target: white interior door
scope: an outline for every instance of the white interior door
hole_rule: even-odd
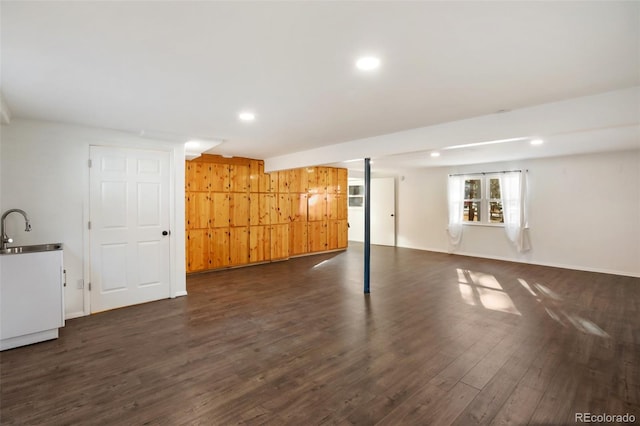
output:
[[[371,178],[371,243],[374,244],[395,246],[395,182],[394,178]],[[364,242],[364,208],[361,203],[357,203],[352,207],[351,202],[348,210],[349,232],[349,240],[353,241]],[[364,186],[364,180],[353,179],[348,182],[350,186]]]
[[[371,244],[395,246],[395,178],[371,178]]]
[[[109,147],[91,146],[90,151],[90,203],[91,311],[96,312],[170,297],[170,248],[169,211],[170,181],[169,174],[170,154],[166,152]]]

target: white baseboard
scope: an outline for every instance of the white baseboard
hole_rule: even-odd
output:
[[[450,252],[441,249],[425,248],[427,249],[418,248],[421,250],[457,255],[481,258],[496,260],[519,263],[551,267],[589,272],[600,273],[633,277],[640,278],[640,272],[625,271],[602,268],[597,268],[575,265],[552,262],[544,262],[511,258],[500,256],[494,256],[468,252]]]

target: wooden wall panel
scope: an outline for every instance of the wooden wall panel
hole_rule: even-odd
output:
[[[278,174],[278,192],[282,194],[282,193],[287,194],[285,193],[289,193],[289,171],[285,170],[286,171],[281,171],[277,172]],[[276,172],[272,173],[273,174]]]
[[[210,237],[209,230],[206,229],[202,230],[191,230],[187,232],[187,271],[190,272],[200,271],[209,269],[210,265]]]
[[[213,228],[228,227],[230,219],[229,212],[230,214],[230,198],[229,194],[225,193],[213,193],[213,191],[210,195],[211,206],[210,210],[211,214],[211,225]]]
[[[229,262],[230,266],[235,266],[249,263],[249,226],[243,226],[241,227],[229,227]]]
[[[250,183],[249,188],[250,192],[257,193],[266,193],[270,192],[270,175],[264,173],[264,162],[261,160],[250,160],[250,175],[249,179]]]
[[[279,225],[270,225],[271,233],[271,259],[276,260],[289,258],[289,225],[287,224],[283,225],[279,224]]]
[[[327,221],[316,221],[314,222],[308,222],[308,244],[309,252],[316,252],[323,251],[327,250]]]
[[[270,226],[250,226],[249,231],[249,262],[254,263],[267,261],[271,259],[271,233]]]
[[[308,223],[305,221],[301,222],[293,222],[290,224],[289,237],[289,245],[290,255],[299,255],[303,254],[308,253],[308,233],[307,231]]]
[[[225,164],[218,164],[214,163],[210,164],[211,172],[211,180],[210,191],[215,192],[225,192],[229,191],[230,180],[230,176],[229,165]]]
[[[337,232],[338,248],[340,249],[348,247],[348,219],[337,220]]]
[[[230,192],[248,192],[250,184],[249,183],[250,169],[250,165],[244,165],[237,164],[229,166],[230,180]]]
[[[229,227],[225,228],[215,228],[211,230],[210,256],[211,260],[211,268],[216,268],[229,266],[230,262],[229,255],[229,250],[230,246],[229,241]]]
[[[273,172],[269,174],[270,181],[269,186],[269,192],[276,193],[278,192],[279,184],[278,180],[279,176],[279,172]]]
[[[308,219],[310,222],[313,221],[325,220],[327,212],[327,202],[325,194],[321,193],[322,194],[310,194],[308,198]]]
[[[188,179],[186,183],[186,188],[190,191],[209,191],[210,187],[210,183],[211,177],[210,175],[211,169],[210,165],[205,163],[190,163],[187,167],[187,173]]]
[[[290,201],[290,213],[289,213],[291,222],[307,222],[307,217],[308,197],[306,193],[302,194],[298,193],[289,193]]]
[[[300,168],[296,169],[289,170],[289,193],[308,193],[308,174],[305,168]]]
[[[273,198],[271,198],[271,202],[270,217],[271,224],[288,224],[290,221],[289,217],[291,208],[289,194],[277,193],[279,194],[274,194]]]
[[[327,168],[326,171],[326,184],[327,192],[330,193],[337,193],[338,187],[337,189],[338,179],[338,169],[336,168]]]
[[[343,168],[339,168],[338,171],[338,182],[333,186],[337,186],[336,191],[338,193],[347,194],[348,192],[348,170]]]
[[[347,194],[328,193],[326,199],[327,197],[327,218],[330,220],[336,220],[347,219],[347,214],[348,210],[347,203]]]
[[[264,161],[237,157],[229,158],[207,154],[185,163],[185,192],[186,214],[185,226],[187,233],[186,249],[188,272],[274,260],[286,259],[291,255],[300,255],[347,247],[347,169],[315,167],[281,171],[264,174]]]
[[[326,192],[327,180],[327,172],[328,168],[324,167],[314,167],[312,168],[307,168],[308,174],[308,188],[310,193],[322,193]]]
[[[187,229],[206,229],[209,227],[211,215],[210,212],[210,201],[208,192],[189,192],[187,199]]]
[[[247,193],[230,193],[230,207],[229,214],[230,220],[229,222],[230,226],[249,226],[250,209],[249,196]]]
[[[250,208],[250,217],[249,222],[251,226],[264,225],[269,225],[271,222],[270,217],[271,201],[274,197],[274,194],[252,193],[249,198]]]
[[[348,173],[347,169],[337,168],[326,168],[326,185],[328,193],[346,193],[348,189]]]
[[[331,250],[343,248],[346,248],[348,243],[347,241],[348,229],[348,225],[347,220],[329,220],[328,222],[327,249]]]

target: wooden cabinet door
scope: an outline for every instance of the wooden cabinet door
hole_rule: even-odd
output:
[[[229,194],[225,193],[211,193],[210,196],[211,206],[210,210],[211,218],[211,226],[216,228],[224,227],[225,228],[229,226],[230,212],[230,198]]]
[[[347,194],[348,190],[348,170],[343,168],[339,168],[337,173],[338,175],[338,180],[336,184],[335,183],[336,188],[336,192],[339,193]]]
[[[290,224],[289,235],[289,243],[290,255],[297,255],[304,254],[308,252],[308,242],[307,221],[303,222],[293,222]]]
[[[250,160],[249,169],[250,169],[249,184],[249,191],[253,193],[265,193],[270,192],[270,175],[264,173],[264,162],[261,160]]]
[[[322,194],[310,194],[308,197],[308,221],[318,221],[326,219],[327,207],[327,202],[325,194],[321,193]]]
[[[278,192],[281,193],[289,193],[289,173],[288,169],[283,171],[276,172],[278,173]]]
[[[337,221],[338,248],[348,248],[348,219],[343,219]]]
[[[289,170],[289,193],[307,193],[308,189],[308,174],[305,168],[300,168],[296,169]]]
[[[271,259],[271,234],[269,226],[251,226],[249,229],[249,260],[251,263],[267,261]]]
[[[202,230],[191,230],[187,232],[187,245],[186,250],[187,256],[187,272],[192,272],[205,270],[210,268],[210,235],[208,229]]]
[[[281,259],[285,259],[289,257],[289,224],[280,224],[276,225],[270,225],[271,233],[271,259],[274,260]]]
[[[248,194],[244,193],[230,193],[230,226],[249,226],[250,207],[249,198]]]
[[[230,184],[230,176],[229,165],[225,164],[219,164],[213,163],[210,165],[211,169],[211,183],[210,190],[213,192],[228,192]]]
[[[279,173],[277,172],[271,172],[269,175],[269,181],[270,179],[269,186],[269,192],[276,193],[278,192],[279,185],[278,181]]]
[[[187,198],[187,229],[205,229],[209,227],[210,217],[210,201],[208,192],[189,192]]]
[[[186,175],[187,179],[186,186],[187,190],[192,191],[209,191],[211,178],[211,169],[210,164],[206,163],[192,162],[187,162],[187,171]]]
[[[271,200],[271,212],[270,216],[271,224],[288,224],[290,220],[290,198],[289,194],[277,193],[279,194],[275,194]]]
[[[327,215],[329,220],[334,220],[347,219],[348,208],[347,203],[347,196],[343,194],[334,194],[328,193],[326,199],[327,197]]]
[[[307,222],[307,207],[308,205],[307,194],[292,193],[289,194],[290,200],[290,220],[293,222]]]
[[[327,182],[327,167],[314,167],[312,168],[307,168],[308,176],[308,187],[309,193],[317,194],[326,192]]]
[[[316,221],[314,222],[308,222],[308,238],[309,252],[316,252],[323,251],[327,250],[327,221]]]
[[[229,250],[230,264],[232,266],[243,265],[249,263],[249,226],[244,226],[240,227],[229,227],[229,238],[230,246]]]
[[[348,226],[346,220],[329,220],[328,223],[328,227],[327,248],[330,250],[338,249],[347,247],[348,233]]]
[[[348,173],[347,169],[341,168],[326,168],[326,184],[328,193],[347,193]]]
[[[229,266],[229,250],[230,246],[229,241],[229,228],[215,228],[211,230],[211,242],[210,247],[211,267],[214,268]]]
[[[326,181],[327,193],[337,193],[338,175],[338,169],[336,168],[327,168],[326,171]]]
[[[273,194],[252,193],[249,200],[250,206],[250,226],[264,225],[268,225],[271,223],[270,219],[271,199],[273,198]]]
[[[249,165],[244,165],[234,164],[229,166],[230,176],[230,192],[248,192],[250,184],[249,183],[250,169]]]

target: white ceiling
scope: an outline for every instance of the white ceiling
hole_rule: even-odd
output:
[[[65,122],[128,131],[159,139],[186,140],[192,138],[225,139],[212,153],[267,158],[405,130],[471,118],[640,85],[640,2],[307,2],[49,2],[1,1],[1,91],[13,117]],[[377,54],[383,62],[378,71],[366,75],[353,68],[356,58],[364,54]],[[387,160],[423,167],[417,155],[404,153]],[[237,113],[244,108],[254,110],[258,119],[250,124],[238,122]],[[459,151],[457,164],[473,161],[474,152]],[[496,160],[502,155],[487,148],[485,154]]]

